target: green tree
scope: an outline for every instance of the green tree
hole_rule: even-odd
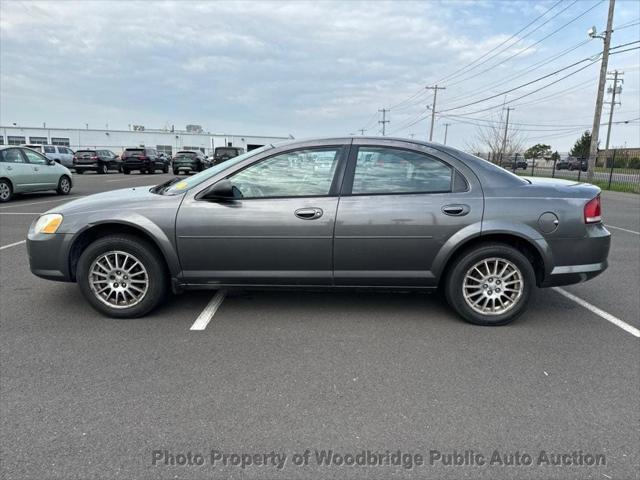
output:
[[[541,144],[536,144],[525,151],[524,154],[525,159],[538,158],[542,158],[551,154],[551,148],[549,145]]]
[[[588,158],[589,156],[591,140],[591,132],[587,129],[582,135],[575,143],[571,150],[570,149],[569,155],[576,158]]]

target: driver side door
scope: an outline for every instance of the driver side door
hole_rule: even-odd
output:
[[[330,285],[332,281],[333,232],[338,202],[338,174],[345,164],[348,147],[343,145],[329,145],[282,152],[260,160],[227,177],[233,186],[235,194],[233,199],[220,201],[192,198],[185,198],[178,213],[176,227],[178,248],[185,283],[194,284],[247,285]]]

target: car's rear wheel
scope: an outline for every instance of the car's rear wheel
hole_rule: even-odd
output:
[[[170,173],[169,172],[169,166],[167,165],[165,165],[162,170],[164,174]]]
[[[130,170],[127,168],[121,167],[121,170],[123,174],[128,175],[130,174]]]
[[[75,171],[78,174],[83,174],[84,172],[84,170],[76,168]]]
[[[71,181],[69,177],[65,175],[62,175],[59,180],[57,189],[57,193],[61,195],[67,195],[70,193],[71,189]]]
[[[483,245],[467,251],[456,260],[445,280],[445,295],[450,306],[467,321],[474,324],[492,326],[504,325],[516,319],[525,309],[535,285],[535,275],[531,263],[521,252],[506,244],[492,243]]]
[[[165,295],[167,287],[167,276],[162,259],[154,246],[135,236],[123,234],[108,236],[95,241],[87,247],[80,257],[77,272],[77,281],[84,296],[95,309],[108,316],[116,318],[133,318],[142,316],[149,312],[159,304]]]
[[[8,202],[12,198],[13,194],[13,190],[11,182],[5,179],[0,179],[0,203]]]

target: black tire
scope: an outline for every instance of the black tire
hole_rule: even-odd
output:
[[[535,275],[533,267],[528,258],[519,251],[508,245],[500,243],[487,243],[468,250],[462,253],[455,261],[444,280],[445,294],[448,304],[466,321],[473,324],[487,326],[496,326],[508,324],[517,318],[525,310],[535,286]],[[522,281],[522,289],[519,297],[504,313],[484,314],[473,309],[467,302],[463,294],[464,281],[468,271],[476,264],[487,259],[501,259],[507,261],[518,268]],[[479,287],[484,288],[486,284]],[[481,295],[485,295],[484,290]]]
[[[13,197],[13,189],[12,185],[10,181],[6,179],[0,179],[0,203],[4,203],[10,201]]]
[[[175,168],[173,170],[173,174],[175,175],[179,175],[179,170]]]
[[[121,170],[123,174],[128,175],[131,173],[129,169],[121,167]]]
[[[75,171],[76,173],[80,175],[84,173],[84,170],[76,168]]]
[[[167,165],[165,165],[162,170],[164,174],[170,173],[169,172],[169,166]]]
[[[68,195],[71,191],[72,185],[71,187],[71,182],[70,178],[66,175],[62,175],[59,180],[58,185],[56,190],[59,195]]]
[[[97,171],[98,174],[107,174],[109,169],[108,166],[108,164],[104,163],[100,162],[102,163],[99,163]]]
[[[167,274],[164,262],[160,254],[155,247],[148,242],[135,236],[126,234],[115,234],[98,239],[89,245],[82,253],[78,262],[77,273],[77,282],[84,297],[96,310],[105,315],[114,318],[135,318],[143,316],[158,306],[165,296],[167,291]],[[89,277],[91,267],[94,261],[104,254],[113,251],[124,252],[136,258],[143,266],[147,273],[148,281],[147,291],[136,304],[129,307],[118,308],[110,306],[104,301],[100,300],[91,287]]]

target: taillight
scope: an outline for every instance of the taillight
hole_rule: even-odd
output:
[[[586,203],[584,207],[584,222],[587,224],[597,223],[601,222],[601,203],[600,194],[594,198]]]
[[[148,157],[144,156],[140,156],[139,159],[144,161],[148,160]]]
[[[75,164],[77,162],[77,158],[75,154],[73,157],[73,163]]]
[[[91,157],[91,160],[98,160],[98,157],[95,155]]]

